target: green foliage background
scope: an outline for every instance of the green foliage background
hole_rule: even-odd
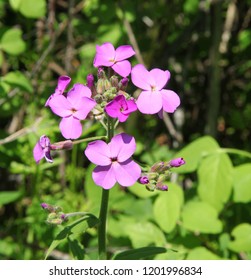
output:
[[[53,142],[62,140],[58,127],[59,119],[44,107],[45,102],[54,90],[58,76],[68,74],[74,82],[85,83],[87,74],[96,74],[92,64],[96,45],[108,41],[117,46],[124,44],[138,45],[139,51],[132,61],[133,65],[144,62],[149,69],[156,67],[170,70],[172,74],[168,87],[177,92],[181,99],[181,106],[176,113],[163,121],[154,116],[144,116],[136,112],[119,129],[135,136],[137,143],[136,159],[149,166],[160,160],[168,160],[177,156],[185,157],[187,164],[174,171],[168,192],[149,192],[137,184],[125,190],[118,187],[112,188],[109,209],[108,234],[109,254],[111,258],[118,259],[117,252],[149,246],[149,251],[132,253],[131,258],[166,259],[251,259],[251,168],[250,157],[251,95],[251,40],[250,21],[251,1],[167,0],[144,1],[58,0],[0,0],[0,220],[0,259],[43,259],[46,254],[52,259],[97,259],[97,236],[95,220],[69,221],[68,225],[53,226],[46,224],[46,214],[40,207],[41,201],[61,206],[64,212],[87,211],[98,215],[101,189],[94,185],[91,176],[92,167],[82,153],[86,144],[79,145],[69,152],[61,152],[54,155],[54,164],[43,162],[36,166],[32,156],[33,147],[42,134],[47,134]],[[83,137],[102,135],[104,130],[91,119],[84,123]],[[155,255],[153,246],[166,248],[166,252]],[[133,93],[136,89],[131,86],[128,91]]]

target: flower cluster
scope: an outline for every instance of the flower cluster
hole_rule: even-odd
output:
[[[48,162],[52,162],[52,158],[50,154],[50,150],[67,149],[71,148],[74,143],[72,140],[79,138],[82,134],[82,121],[91,115],[97,120],[107,129],[108,141],[98,140],[89,143],[84,153],[87,158],[93,163],[97,165],[93,172],[93,179],[95,183],[105,189],[110,189],[117,183],[124,187],[131,186],[138,180],[150,190],[154,189],[165,190],[169,188],[163,184],[169,174],[169,168],[186,163],[180,159],[161,164],[153,165],[149,173],[141,174],[141,168],[132,158],[136,148],[136,143],[134,137],[122,132],[112,137],[115,127],[114,118],[117,122],[125,122],[132,112],[138,111],[144,114],[157,114],[161,117],[163,112],[173,113],[180,104],[180,97],[172,90],[164,89],[170,78],[170,71],[156,68],[149,71],[141,63],[132,67],[128,59],[136,53],[130,45],[119,46],[116,50],[113,45],[108,42],[96,47],[96,53],[93,64],[97,69],[97,82],[92,74],[88,74],[86,85],[77,83],[66,93],[66,88],[71,83],[71,78],[67,76],[63,76],[59,77],[57,86],[53,94],[49,96],[45,106],[50,108],[53,113],[61,118],[59,126],[62,136],[68,140],[53,144],[50,143],[50,139],[46,135],[41,136],[34,148],[33,153],[36,162],[39,163],[43,156]],[[132,83],[142,91],[136,99],[126,91],[130,73]],[[109,132],[111,124],[113,132]]]
[[[182,158],[177,158],[167,162],[158,162],[153,165],[148,172],[143,173],[141,177],[138,180],[139,183],[145,185],[146,187],[149,191],[159,190],[164,191],[168,191],[168,186],[164,183],[169,179],[170,179],[171,172],[171,168],[176,167],[178,167],[184,164],[185,164],[185,160]]]

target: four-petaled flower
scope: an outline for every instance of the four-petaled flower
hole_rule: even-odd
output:
[[[163,89],[170,77],[170,73],[168,70],[164,71],[156,68],[149,71],[141,64],[137,64],[139,65],[134,66],[131,72],[131,76],[133,84],[143,90],[139,96],[136,102],[139,111],[145,114],[153,114],[158,113],[163,110],[169,113],[173,113],[180,104],[180,99],[178,95],[174,91],[170,90]]]
[[[131,113],[137,110],[137,107],[134,100],[132,98],[131,100],[127,100],[124,95],[120,94],[121,95],[116,96],[113,100],[106,105],[105,110],[108,115],[113,118],[118,118],[120,122],[125,122]]]
[[[136,148],[135,138],[131,136],[124,133],[114,136],[108,144],[101,140],[99,140],[89,143],[85,151],[85,154],[89,160],[93,163],[97,165],[94,170],[92,176],[95,183],[105,189],[111,189],[117,181],[121,186],[127,187],[133,185],[137,181],[141,174],[141,170],[140,166],[131,159],[131,158]]]
[[[36,144],[33,150],[33,156],[37,164],[39,163],[42,158],[45,158],[47,162],[53,163],[51,162],[53,162],[52,158],[50,154],[51,148],[50,140],[47,136],[43,135],[42,135],[39,140]]]
[[[56,87],[55,91],[47,100],[45,106],[50,106],[50,100],[54,97],[58,95],[59,95],[63,94],[66,88],[70,82],[71,80],[71,78],[67,76],[60,76],[58,79],[57,87]]]
[[[130,45],[124,45],[119,47],[115,50],[114,46],[110,43],[108,42],[106,43],[105,43],[100,46],[96,45],[96,55],[94,59],[94,66],[96,67],[103,66],[110,67],[117,73],[123,77],[125,77],[129,75],[131,71],[131,66],[130,62],[126,59],[134,55],[136,53]]]
[[[81,120],[84,120],[87,116],[89,112],[93,109],[96,103],[91,97],[91,92],[88,87],[81,84],[75,84],[72,89],[68,93],[66,98],[64,95],[57,95],[51,98],[49,105],[51,109],[54,113],[62,118],[60,125],[60,129],[63,136],[67,139],[75,139],[80,137],[82,133],[82,129]]]

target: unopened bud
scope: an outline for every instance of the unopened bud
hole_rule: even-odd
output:
[[[119,88],[124,91],[126,90],[128,83],[129,79],[128,81],[128,78],[124,77],[119,83]]]
[[[88,74],[87,77],[87,87],[91,89],[92,89],[92,88],[94,85],[94,76],[92,74]]]
[[[172,160],[169,162],[169,163],[171,167],[178,167],[185,164],[186,163],[184,159],[182,158],[177,158]]]
[[[139,178],[138,181],[140,184],[148,184],[149,182],[149,180],[147,176],[143,176]]]
[[[71,150],[73,146],[73,142],[71,140],[68,140],[64,141],[58,142],[51,144],[51,150]]]
[[[114,76],[111,76],[110,80],[111,84],[111,86],[116,88],[117,90],[119,82],[118,81],[118,77],[116,75],[112,75]]]

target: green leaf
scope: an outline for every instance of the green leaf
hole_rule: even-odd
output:
[[[155,201],[154,204],[154,214],[155,220],[162,230],[168,233],[172,231],[175,227],[180,215],[181,206],[183,205],[184,198],[182,188],[177,185],[173,183],[168,183],[169,188],[169,192],[162,192]]]
[[[125,251],[115,254],[113,257],[114,260],[134,260],[147,259],[147,258],[155,255],[160,254],[167,252],[166,248],[160,247],[142,247],[144,248],[139,248]]]
[[[14,10],[18,10],[22,1],[23,0],[9,0],[9,2],[11,6]]]
[[[22,196],[22,192],[18,191],[4,191],[0,192],[0,206],[13,202],[20,198]]]
[[[251,169],[251,165],[250,163],[248,164],[244,164],[239,166],[234,169],[234,173],[233,192],[234,192],[233,199],[236,202],[246,203],[251,201],[251,172],[250,174]]]
[[[93,227],[98,224],[98,219],[94,216],[89,216],[89,215],[81,218],[67,226],[64,229],[59,232],[47,251],[45,258],[46,259],[55,248],[61,243],[71,236],[71,238],[75,238],[80,234],[84,233],[87,229]]]
[[[221,258],[207,249],[203,247],[196,247],[189,252],[187,257],[185,258],[188,260],[220,260]]]
[[[4,59],[3,54],[3,53],[0,49],[0,68],[2,64]]]
[[[134,184],[134,185],[128,188],[129,191],[135,195],[140,198],[146,198],[154,196],[158,194],[158,192],[156,191],[152,192],[147,190],[144,185],[137,183]]]
[[[196,170],[203,156],[205,156],[216,151],[219,147],[218,143],[211,137],[209,136],[204,136],[194,141],[179,151],[174,157],[175,158],[183,157],[185,159],[186,163],[186,164],[176,169],[175,168],[175,172],[180,173],[187,173],[192,172]]]
[[[22,38],[22,32],[20,29],[14,28],[6,31],[3,35],[0,42],[0,48],[9,54],[14,55],[18,55],[25,51],[26,47],[26,45]]]
[[[69,248],[72,253],[72,255],[73,255],[75,259],[82,260],[84,259],[84,248],[81,243],[77,240],[76,239],[72,239],[70,236],[68,239]]]
[[[232,189],[233,177],[233,167],[230,159],[228,155],[219,153],[204,158],[198,170],[198,175],[199,181],[198,192],[199,196],[202,200],[207,202],[213,206],[219,211],[221,210],[224,205],[230,197]]]
[[[251,225],[247,223],[242,223],[244,224],[240,224],[234,228],[231,234],[234,238],[234,240],[229,242],[228,247],[231,250],[238,253],[241,252],[250,252],[251,250]]]
[[[2,78],[2,82],[7,84],[13,87],[19,87],[19,88],[28,92],[31,93],[33,92],[33,90],[32,86],[30,82],[21,72],[17,71],[13,72],[10,72],[7,74]]]
[[[218,215],[216,210],[209,204],[205,202],[196,201],[193,201],[186,203],[181,214],[183,223],[182,224],[183,227],[189,230],[199,233],[207,233],[216,234],[221,232],[222,230],[222,225],[221,221],[217,218]]]
[[[21,0],[21,2],[18,9],[21,14],[28,18],[37,18],[44,17],[46,14],[46,0],[35,0],[37,1],[31,0]]]
[[[131,224],[124,225],[124,230],[127,235],[130,239],[134,248],[142,247],[151,245],[162,246],[165,244],[165,237],[162,231],[155,225],[149,222],[135,222]]]

